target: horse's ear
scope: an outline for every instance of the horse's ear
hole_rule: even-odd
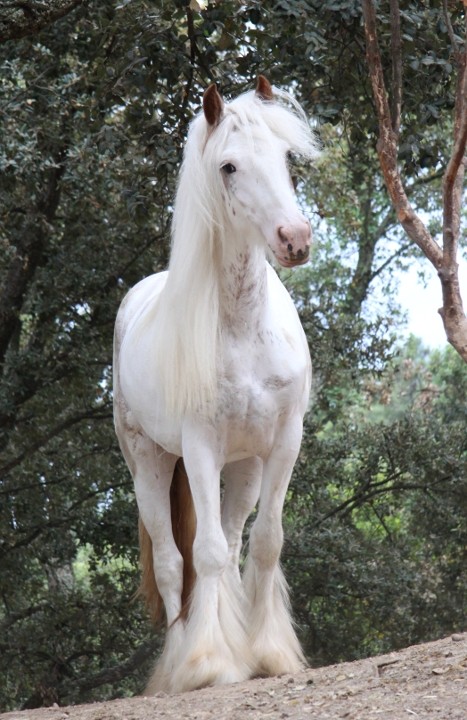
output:
[[[256,89],[256,93],[262,100],[269,101],[273,100],[273,92],[272,87],[270,83],[265,76],[259,74],[257,81]]]
[[[205,117],[209,125],[213,128],[218,125],[222,117],[224,105],[223,100],[217,89],[216,84],[211,84],[206,90],[203,97],[203,109]]]

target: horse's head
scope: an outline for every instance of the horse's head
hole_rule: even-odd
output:
[[[227,217],[230,223],[238,232],[251,236],[253,227],[255,237],[262,238],[282,266],[289,267],[305,263],[308,259],[311,241],[311,229],[308,221],[299,210],[289,170],[288,158],[291,152],[311,157],[317,153],[311,129],[305,119],[274,100],[272,87],[264,77],[260,76],[255,93],[246,94],[226,106],[214,84],[206,90],[203,100],[204,115],[207,125],[206,155],[217,176]]]

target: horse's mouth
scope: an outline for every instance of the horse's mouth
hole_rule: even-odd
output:
[[[309,259],[309,251],[308,247],[305,251],[299,250],[295,253],[290,253],[286,256],[276,253],[274,253],[275,256],[280,265],[286,268],[290,268],[301,265],[305,264]]]

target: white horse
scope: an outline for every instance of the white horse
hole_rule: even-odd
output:
[[[290,151],[310,159],[317,154],[310,126],[296,102],[260,76],[256,89],[225,105],[214,84],[204,92],[203,111],[190,126],[174,209],[172,250],[168,271],[149,276],[136,285],[123,300],[116,322],[114,361],[115,424],[120,445],[134,481],[140,517],[142,588],[154,617],[163,606],[167,622],[166,643],[146,692],[178,692],[209,685],[240,681],[258,675],[274,675],[299,670],[305,660],[293,628],[286,584],[278,563],[284,536],[280,516],[302,435],[302,423],[309,397],[311,366],[307,342],[292,300],[265,257],[268,249],[282,266],[290,267],[307,262],[311,238],[310,224],[298,210],[287,163]],[[259,499],[259,509],[250,533],[249,553],[242,579],[239,569],[243,527]],[[224,484],[222,503],[220,485],[221,470]]]

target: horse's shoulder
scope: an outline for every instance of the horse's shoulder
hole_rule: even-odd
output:
[[[142,299],[151,293],[162,288],[166,281],[168,275],[167,271],[152,274],[144,278],[131,288],[127,294],[126,298],[138,297]]]
[[[118,313],[117,324],[121,324],[127,329],[130,327],[135,327],[135,323],[139,326],[143,320],[152,311],[163,288],[167,279],[168,271],[152,274],[144,278],[131,288],[125,296],[122,302]]]

